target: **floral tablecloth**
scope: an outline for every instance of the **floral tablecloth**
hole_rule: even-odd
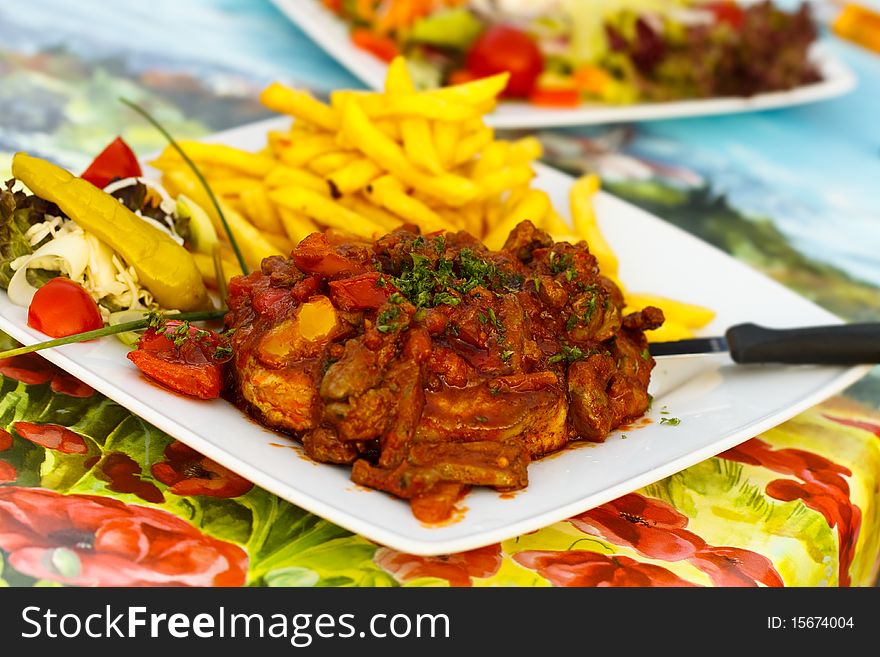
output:
[[[875,584],[880,563],[880,378],[876,371],[848,391],[731,450],[620,499],[541,530],[471,552],[440,557],[416,557],[378,546],[285,502],[181,444],[35,355],[0,362],[0,585],[391,586],[403,585],[502,586],[865,586]],[[541,133],[550,162],[568,170],[598,170],[609,189],[722,248],[849,320],[880,320],[880,199],[874,187],[880,176],[880,123],[875,120],[880,88],[880,59],[842,43],[830,44],[859,74],[860,89],[844,98],[812,106],[768,113]],[[157,1],[113,6],[94,0],[6,0],[0,7],[0,153],[0,172],[14,150],[29,150],[79,170],[116,133],[145,153],[162,146],[158,137],[121,108],[115,99],[122,94],[149,106],[179,136],[196,136],[263,117],[255,96],[263,84],[280,76],[322,90],[357,84],[265,2],[250,0]]]

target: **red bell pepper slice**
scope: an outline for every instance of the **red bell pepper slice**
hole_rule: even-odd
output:
[[[143,176],[142,171],[136,156],[131,149],[121,138],[117,137],[97,156],[83,173],[81,177],[102,189],[115,179]]]
[[[363,28],[357,28],[352,31],[351,36],[352,42],[358,47],[366,51],[387,62],[392,61],[399,53],[398,47],[391,38],[377,34],[369,29]]]
[[[175,392],[203,399],[214,399],[220,396],[223,378],[222,365],[213,358],[217,348],[222,342],[220,337],[212,331],[201,333],[199,328],[189,326],[185,333],[180,330],[181,322],[167,321],[164,332],[160,333],[151,328],[142,336],[137,349],[128,353],[128,358],[147,376]]]
[[[389,281],[387,277],[377,272],[370,272],[353,277],[329,282],[332,303],[341,310],[353,310],[376,309],[383,305],[392,294],[398,290]]]
[[[208,363],[197,365],[167,360],[152,352],[137,349],[128,353],[128,358],[147,376],[175,392],[203,399],[214,399],[219,398],[222,385],[222,372],[219,365]]]

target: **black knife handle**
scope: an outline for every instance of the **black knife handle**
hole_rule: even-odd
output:
[[[736,363],[766,363],[848,365],[880,363],[880,323],[847,324],[790,329],[772,329],[749,323],[732,326],[726,333],[731,356]]]

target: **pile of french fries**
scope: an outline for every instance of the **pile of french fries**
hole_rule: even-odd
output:
[[[531,187],[535,161],[543,155],[540,142],[532,136],[514,141],[498,140],[483,119],[494,108],[509,76],[504,74],[450,87],[424,91],[416,90],[404,59],[398,57],[390,64],[383,92],[336,91],[327,105],[306,92],[275,83],[265,89],[260,98],[266,107],[295,119],[288,131],[269,131],[267,147],[256,153],[222,145],[188,141],[179,144],[208,180],[248,266],[256,270],[265,256],[290,253],[295,244],[316,230],[333,229],[369,240],[407,223],[418,225],[424,232],[465,230],[481,238],[489,248],[499,249],[518,222],[528,219],[560,241],[586,241],[605,275],[617,280],[618,260],[599,229],[592,202],[600,184],[595,174],[579,178],[570,189],[571,224],[561,217],[545,192]],[[635,310],[647,305],[659,305],[667,314],[666,326],[650,335],[655,341],[687,338],[715,316],[709,309],[658,297],[625,293],[628,307]],[[202,206],[212,219],[221,238],[226,234],[206,191],[175,150],[169,147],[151,164],[162,172],[164,185],[172,195],[184,194]],[[195,254],[206,283],[216,286],[216,268],[211,257]],[[241,272],[227,244],[220,248],[224,272],[228,277]]]

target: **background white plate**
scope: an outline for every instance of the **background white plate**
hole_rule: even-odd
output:
[[[571,109],[544,108],[522,102],[502,102],[486,122],[496,128],[537,128],[651,120],[734,113],[780,108],[824,100],[844,94],[856,87],[856,77],[845,65],[821,48],[815,48],[813,57],[823,77],[822,81],[787,91],[760,94],[749,98],[736,97],[613,106],[605,104],[587,104]],[[387,66],[385,62],[354,45],[350,39],[348,26],[323,7],[318,0],[271,0],[275,5],[311,38],[346,68],[371,88],[379,89],[383,87]]]
[[[650,389],[655,398],[649,426],[614,434],[604,443],[564,451],[529,466],[530,486],[509,499],[487,489],[472,491],[462,503],[466,509],[457,522],[438,527],[426,527],[413,517],[408,503],[381,492],[362,489],[349,482],[349,468],[315,463],[305,458],[293,442],[261,427],[224,400],[199,401],[175,395],[147,381],[125,357],[126,348],[112,337],[42,352],[48,359],[169,434],[278,495],[352,531],[399,550],[426,555],[468,550],[531,531],[611,500],[681,470],[733,446],[795,415],[861,378],[870,368],[738,366],[722,355],[666,359],[657,364]],[[700,240],[610,195],[599,193],[595,204],[602,230],[621,260],[621,279],[630,289],[660,294],[712,307],[718,314],[707,333],[719,333],[732,324],[749,320],[779,328],[840,322],[834,316]],[[212,136],[209,140],[255,150],[265,145],[266,130],[288,126],[288,119],[273,119]],[[12,305],[5,294],[0,294],[0,328],[27,345],[45,338],[26,326],[26,309]],[[565,213],[571,177],[541,165],[536,185],[551,194],[555,207]],[[659,425],[661,417],[680,417],[679,426]]]

